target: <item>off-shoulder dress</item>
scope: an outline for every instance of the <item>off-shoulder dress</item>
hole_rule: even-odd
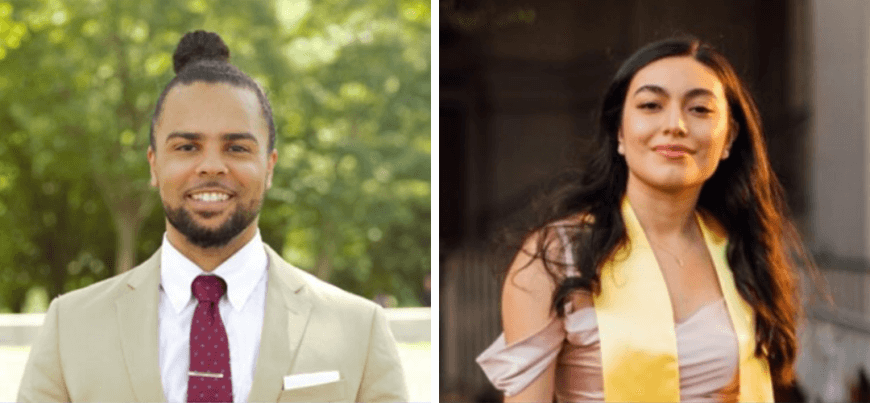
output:
[[[503,333],[477,358],[477,362],[495,387],[509,396],[519,393],[545,371],[552,362],[556,360],[555,394],[558,402],[604,402],[604,396],[599,335],[595,309],[588,294],[567,303],[564,317],[554,317],[547,325],[530,336],[507,345]],[[677,346],[680,380],[680,397],[683,402],[737,402],[739,392],[738,362],[739,350],[737,339],[724,298],[703,306],[681,322],[676,323]],[[570,268],[573,262],[569,254],[565,256]]]

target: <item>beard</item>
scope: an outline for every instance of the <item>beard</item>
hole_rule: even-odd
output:
[[[190,243],[205,249],[222,247],[226,245],[243,231],[256,219],[262,206],[262,199],[255,199],[246,207],[237,207],[226,221],[217,228],[212,229],[199,225],[193,218],[193,213],[183,207],[174,209],[163,202],[165,214],[170,224],[187,238]],[[210,218],[217,214],[209,212],[198,214],[204,218]]]

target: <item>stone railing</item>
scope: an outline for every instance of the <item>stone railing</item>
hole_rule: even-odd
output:
[[[431,308],[390,308],[385,310],[392,331],[398,342],[404,343],[431,342]],[[0,346],[30,346],[44,320],[44,314],[0,314]]]
[[[0,314],[0,346],[27,346],[31,344],[44,320],[44,314]]]
[[[858,377],[859,371],[870,369],[870,300],[870,264],[857,260],[838,259],[822,256],[818,258],[820,276],[812,281],[805,277],[802,282],[805,296],[814,295],[813,301],[805,300],[805,315],[800,322],[799,337],[801,346],[796,368],[798,379],[806,395],[807,401],[826,403],[848,401],[853,388],[860,384]],[[825,293],[831,293],[832,303],[825,302],[826,297],[819,297]],[[812,290],[813,286],[828,290],[822,293]]]

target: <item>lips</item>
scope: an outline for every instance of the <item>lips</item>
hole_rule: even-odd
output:
[[[674,145],[664,145],[656,146],[652,149],[664,157],[671,159],[676,159],[681,158],[689,154],[692,151],[687,147],[680,145],[672,144]]]

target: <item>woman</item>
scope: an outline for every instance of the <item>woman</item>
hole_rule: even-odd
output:
[[[601,148],[581,179],[563,189],[545,221],[530,232],[507,272],[502,297],[503,335],[477,359],[495,386],[504,391],[507,401],[630,401],[773,401],[772,382],[791,383],[797,346],[796,331],[797,308],[792,256],[805,257],[799,238],[787,215],[783,192],[769,164],[758,112],[751,96],[726,59],[708,45],[692,38],[663,40],[640,49],[621,66],[604,97],[596,140]]]

